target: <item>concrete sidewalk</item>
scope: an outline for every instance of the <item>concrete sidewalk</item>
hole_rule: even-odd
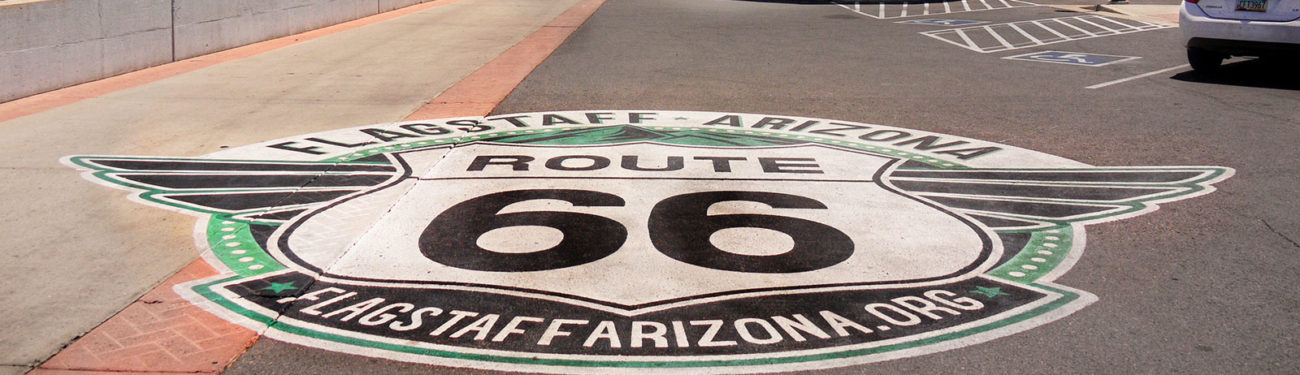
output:
[[[72,154],[199,156],[232,146],[336,128],[400,120],[579,2],[575,0],[541,2],[520,0],[449,0],[419,5],[422,10],[389,20],[359,24],[307,41],[281,41],[284,46],[155,81],[147,76],[191,64],[203,64],[203,57],[141,72],[135,79],[152,82],[92,97],[70,99],[58,91],[42,95],[72,103],[1,122],[0,155],[0,197],[8,211],[0,219],[0,237],[6,238],[0,272],[6,281],[0,287],[0,344],[0,374],[25,373],[89,330],[93,329],[198,257],[200,246],[190,233],[196,228],[192,216],[149,208],[124,200],[120,191],[102,188],[82,179],[77,171],[60,164],[59,158]],[[19,100],[0,106],[3,110],[35,102]]]
[[[1177,25],[1179,21],[1179,12],[1182,5],[1174,4],[1129,4],[1125,3],[1119,4],[1112,4],[1104,3],[1096,6],[1096,10],[1104,12],[1109,12],[1124,15],[1139,20],[1170,25]]]

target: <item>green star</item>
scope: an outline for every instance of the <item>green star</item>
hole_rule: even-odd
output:
[[[975,290],[968,291],[971,293],[984,295],[989,298],[1004,295],[1009,295],[1009,294],[1002,292],[999,287],[987,287],[977,286]]]
[[[279,293],[285,290],[289,290],[298,289],[294,284],[294,282],[280,283],[272,282],[270,286],[261,289],[266,290],[270,290],[275,293]]]

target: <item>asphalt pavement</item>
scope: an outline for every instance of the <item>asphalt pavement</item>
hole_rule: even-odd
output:
[[[1238,61],[1227,64],[1222,75],[1206,78],[1184,68],[1091,90],[1091,86],[1186,64],[1177,28],[1151,30],[992,53],[978,53],[920,35],[943,27],[894,23],[909,18],[943,18],[1003,23],[1094,14],[1069,12],[1065,7],[1031,7],[879,20],[831,4],[773,1],[628,1],[611,1],[496,109],[499,113],[588,108],[672,108],[815,116],[927,130],[1005,143],[1100,166],[1212,165],[1236,168],[1237,174],[1211,195],[1164,206],[1155,213],[1118,222],[1090,226],[1084,256],[1058,283],[1094,292],[1099,302],[1062,320],[1009,337],[936,354],[836,370],[841,373],[916,373],[1288,373],[1298,368],[1297,297],[1288,287],[1296,284],[1298,209],[1296,181],[1300,116],[1300,76],[1284,62]],[[1097,67],[1003,59],[1009,56],[1046,50],[1139,57],[1127,62]]]

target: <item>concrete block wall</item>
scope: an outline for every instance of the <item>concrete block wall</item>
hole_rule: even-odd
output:
[[[331,25],[433,0],[0,0],[0,102],[7,101],[128,72]]]
[[[0,102],[160,64],[171,61],[171,0],[58,0],[26,2],[9,5],[0,1]]]
[[[377,13],[379,0],[173,0],[174,8],[175,53],[177,59],[183,59],[252,43],[274,37],[289,35],[356,19]]]
[[[430,0],[378,0],[379,12],[385,12],[428,1]]]

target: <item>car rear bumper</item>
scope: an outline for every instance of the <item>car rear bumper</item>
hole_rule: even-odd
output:
[[[1281,22],[1216,19],[1208,16],[1195,4],[1184,3],[1180,11],[1180,26],[1185,46],[1204,49],[1234,55],[1256,56],[1281,54],[1288,55],[1300,54],[1300,20]]]
[[[1233,40],[1195,37],[1187,41],[1186,46],[1190,48],[1197,48],[1237,56],[1283,56],[1300,57],[1300,44]]]

